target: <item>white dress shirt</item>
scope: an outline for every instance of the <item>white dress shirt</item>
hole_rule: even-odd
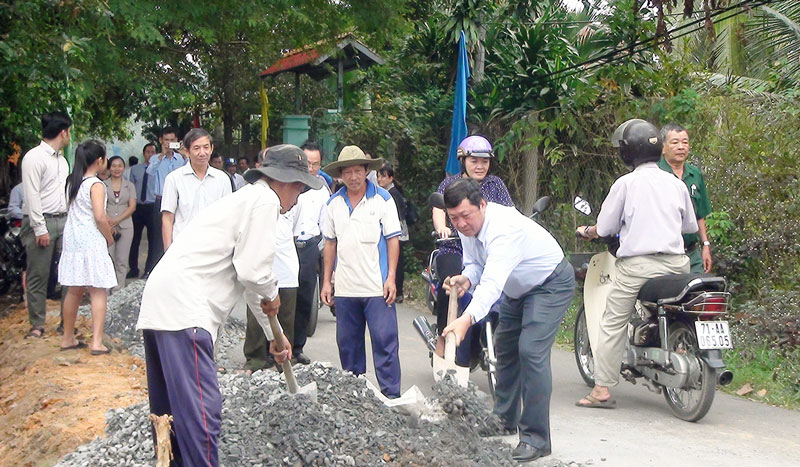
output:
[[[473,299],[465,311],[474,317],[475,321],[479,321],[488,314],[491,307],[501,296],[501,292],[511,298],[519,298],[535,287],[541,285],[564,259],[564,253],[555,238],[544,228],[512,207],[489,202],[486,207],[483,225],[475,237],[467,237],[459,232],[462,244],[464,268],[462,274],[468,277],[473,287]]]
[[[211,205],[198,216],[172,245],[150,274],[143,293],[137,329],[174,331],[197,327],[207,330],[215,340],[218,329],[245,291],[274,300],[278,293],[277,280],[273,271],[276,243],[276,227],[281,208],[279,199],[266,182],[262,179]],[[256,318],[269,339],[273,338],[268,319],[256,302],[253,309]]]
[[[22,183],[20,183],[13,187],[9,195],[9,202],[8,206],[9,216],[10,218],[19,220],[23,218],[24,200],[24,194],[23,190]]]
[[[36,236],[40,236],[48,233],[45,221],[44,214],[58,214],[67,212],[66,190],[66,180],[69,173],[69,167],[67,162],[60,151],[56,152],[50,145],[42,141],[38,146],[28,151],[23,158],[21,168],[24,198],[26,200],[24,214],[29,216],[29,222]]]
[[[325,211],[327,203],[330,198],[330,190],[325,185],[317,190],[311,189],[301,194],[298,198],[297,203],[290,211],[290,218],[293,222],[293,236],[300,240],[307,240],[321,234],[325,219]]]
[[[291,218],[288,212],[279,217],[276,228],[277,232],[276,251],[273,269],[278,282],[279,288],[296,288],[299,284],[299,261],[292,234],[292,229]]]
[[[231,194],[230,180],[225,173],[213,167],[209,166],[203,180],[198,177],[189,163],[167,175],[164,186],[161,208],[162,212],[166,211],[174,213],[175,217],[173,228],[173,241],[193,218],[206,207],[224,196]]]
[[[617,258],[661,253],[678,255],[685,253],[681,234],[697,232],[698,226],[690,196],[686,185],[673,175],[660,169],[656,162],[640,164],[636,169],[615,181],[602,205],[597,221],[597,234],[603,236],[620,235],[620,246],[617,252]]]

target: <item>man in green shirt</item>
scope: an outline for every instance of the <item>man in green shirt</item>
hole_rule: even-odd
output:
[[[689,136],[687,130],[677,124],[671,123],[661,128],[661,136],[664,143],[662,157],[658,164],[662,170],[672,173],[686,184],[692,201],[699,229],[697,233],[683,235],[685,250],[691,260],[691,273],[710,272],[712,265],[712,259],[710,245],[707,234],[705,218],[711,211],[711,207],[702,173],[698,167],[686,162],[690,151]]]

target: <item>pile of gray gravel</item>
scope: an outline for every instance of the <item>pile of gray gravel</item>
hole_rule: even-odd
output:
[[[222,427],[220,441],[220,463],[227,466],[286,465],[484,465],[508,466],[515,464],[510,457],[511,447],[497,441],[482,439],[473,427],[453,419],[437,423],[426,422],[385,407],[366,386],[364,380],[346,372],[318,364],[296,368],[299,384],[306,384],[313,380],[318,384],[318,404],[313,404],[304,398],[285,395],[283,377],[272,371],[259,371],[250,376],[226,374],[220,376],[219,381],[223,397]],[[58,466],[86,466],[151,465],[153,461],[153,447],[146,403],[127,408],[108,411],[106,438],[95,440],[63,458]]]
[[[430,418],[410,416],[404,411],[387,408],[366,385],[366,380],[319,363],[306,366],[295,366],[296,377],[301,385],[316,381],[318,389],[318,401],[315,405],[305,398],[287,396],[282,375],[270,370],[256,372],[249,376],[232,372],[219,374],[219,383],[223,398],[222,424],[219,451],[220,464],[224,466],[384,465],[410,465],[509,466],[517,464],[511,458],[511,446],[496,440],[482,437],[499,431],[502,426],[491,410],[491,400],[472,385],[464,389],[442,381],[433,387],[435,395],[425,403],[444,416]],[[125,408],[110,410],[107,414],[106,437],[96,439],[64,457],[57,465],[67,467],[87,466],[155,465],[148,405],[144,403]],[[134,330],[145,281],[135,281],[109,298],[105,332],[133,354],[143,357],[141,333]],[[240,350],[244,331],[244,323],[229,320],[219,339],[219,365],[226,368],[225,355]],[[578,465],[548,458],[535,465],[552,467]],[[88,307],[81,307],[81,313],[90,314]]]

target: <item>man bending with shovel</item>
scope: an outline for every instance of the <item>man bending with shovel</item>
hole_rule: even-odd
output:
[[[464,270],[444,283],[448,291],[454,281],[458,286],[459,296],[469,289],[473,291],[472,301],[461,316],[444,328],[443,335],[453,332],[459,344],[469,327],[487,315],[492,305],[505,293],[499,311],[499,321],[496,333],[497,358],[496,413],[504,422],[507,434],[519,430],[519,442],[512,455],[515,460],[525,462],[549,455],[551,451],[549,408],[552,385],[550,354],[557,330],[570,303],[574,292],[574,273],[557,242],[544,228],[512,207],[486,202],[482,197],[479,184],[471,179],[461,179],[448,186],[444,191],[443,206],[460,236],[464,253]]]
[[[272,271],[278,216],[295,205],[298,195],[310,188],[321,188],[322,182],[308,174],[306,155],[297,146],[279,145],[269,149],[262,167],[246,171],[245,178],[250,184],[208,206],[191,221],[150,274],[143,294],[137,329],[143,330],[150,408],[154,415],[171,414],[174,418],[172,447],[176,465],[217,466],[222,401],[217,379],[217,367],[213,359],[213,340],[237,301],[247,291],[261,296],[260,311],[254,314],[271,343],[270,350],[279,364],[291,357],[291,346],[284,335],[274,336],[267,317],[277,315],[280,304],[277,281]],[[277,351],[276,337],[284,342],[284,351]]]

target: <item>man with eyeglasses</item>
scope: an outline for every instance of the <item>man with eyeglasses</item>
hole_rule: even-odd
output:
[[[293,234],[300,264],[295,313],[293,345],[293,359],[302,364],[309,364],[310,360],[303,352],[307,339],[307,329],[314,299],[319,301],[319,297],[315,294],[322,240],[321,230],[323,225],[325,209],[331,194],[326,181],[322,188],[310,190],[300,195],[294,208],[290,211],[291,221],[293,225]],[[301,146],[308,160],[308,168],[311,175],[325,181],[319,173],[322,157],[320,145],[312,141],[308,141]]]

